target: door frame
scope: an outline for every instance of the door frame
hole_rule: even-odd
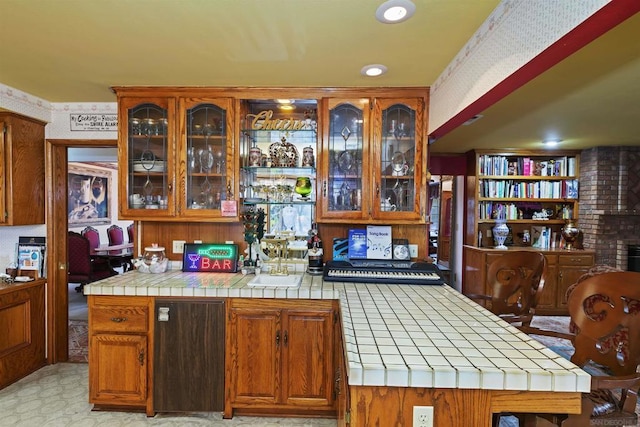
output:
[[[47,330],[47,364],[53,364],[68,361],[68,325],[67,236],[68,231],[67,208],[68,148],[88,148],[117,147],[117,139],[111,139],[89,140],[85,139],[45,139],[45,174],[47,247]]]

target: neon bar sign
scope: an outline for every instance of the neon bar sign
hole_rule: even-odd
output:
[[[185,244],[183,256],[183,272],[226,272],[233,273],[237,272],[238,249],[238,245],[234,244],[208,244]]]

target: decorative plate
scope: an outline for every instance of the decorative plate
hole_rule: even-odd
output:
[[[269,148],[269,152],[270,154],[272,167],[296,167],[298,163],[299,155],[295,146],[289,142],[283,137],[281,142],[272,143]]]

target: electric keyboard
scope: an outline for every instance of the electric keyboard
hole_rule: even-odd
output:
[[[445,283],[439,269],[435,264],[423,262],[373,260],[361,260],[339,261],[332,260],[326,263],[323,270],[323,280],[327,281],[346,282],[397,284],[441,285]]]

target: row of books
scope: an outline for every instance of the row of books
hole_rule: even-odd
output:
[[[505,156],[498,156],[482,155],[478,157],[479,165],[479,175],[502,176],[566,176],[573,177],[576,173],[576,158],[565,156],[540,160],[542,159],[533,159],[526,157],[509,158]]]
[[[516,203],[503,203],[488,201],[484,201],[479,203],[479,217],[481,220],[494,219],[499,218],[508,220],[527,219],[531,219],[531,214],[528,212],[530,209],[520,206]],[[553,214],[553,218],[572,219],[573,217],[573,207],[570,203],[569,205],[556,205]],[[542,209],[541,205],[537,210]],[[527,211],[523,213],[523,210]]]
[[[532,227],[532,231],[531,235],[532,241],[532,247],[543,249],[553,249],[557,248],[562,249],[564,248],[566,243],[559,233],[554,231],[548,227]]]
[[[485,180],[479,181],[479,196],[486,198],[557,198],[578,199],[578,180],[550,181],[535,181],[527,182],[508,180]]]

